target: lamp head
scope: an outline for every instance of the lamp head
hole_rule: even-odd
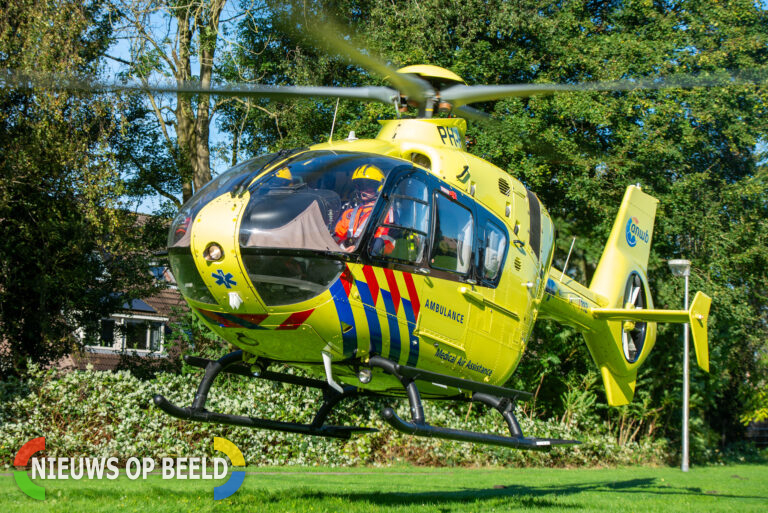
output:
[[[668,261],[668,265],[673,275],[678,276],[684,277],[689,276],[690,272],[690,266],[691,262],[689,260],[681,259],[674,259]]]

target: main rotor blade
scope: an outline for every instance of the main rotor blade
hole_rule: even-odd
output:
[[[256,97],[279,98],[312,97],[329,97],[368,101],[373,100],[391,105],[398,97],[398,91],[385,87],[326,87],[304,86],[275,86],[246,84],[240,83],[216,85],[203,87],[196,83],[174,84],[148,84],[137,82],[106,81],[50,74],[29,74],[13,72],[9,70],[0,70],[0,83],[5,87],[9,86],[29,89],[40,87],[63,91],[92,93],[129,91],[161,93],[204,94],[231,97]]]
[[[337,35],[342,31],[335,23],[327,22],[316,27],[308,28],[314,37],[313,41],[317,44],[323,46],[325,50],[335,53],[348,58],[355,64],[382,77],[393,85],[408,98],[420,104],[424,103],[427,98],[435,94],[434,90],[428,82],[412,74],[401,74],[395,69],[374,56],[363,53],[348,42]]]
[[[473,108],[466,105],[451,109],[453,110],[451,111],[458,116],[469,120],[476,121],[486,122],[492,119],[490,115],[484,112],[474,108]]]
[[[650,78],[645,78],[600,82],[589,82],[573,84],[557,84],[553,83],[474,86],[456,85],[444,90],[439,94],[442,100],[452,103],[455,107],[476,102],[497,100],[512,97],[527,97],[554,94],[560,92],[587,91],[618,91],[651,90],[671,88],[715,87],[745,84],[763,84],[768,82],[768,68],[741,71],[739,75],[724,73],[708,76],[697,74],[680,74]]]

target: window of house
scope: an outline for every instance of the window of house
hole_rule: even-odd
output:
[[[125,349],[159,351],[162,336],[163,324],[158,321],[153,321],[138,319],[129,319],[125,319],[124,331]]]
[[[113,347],[115,340],[115,321],[112,319],[102,319],[100,322],[100,336],[98,341],[98,345],[102,347]]]
[[[375,257],[384,258],[415,264],[423,260],[428,234],[430,219],[428,189],[426,184],[421,180],[413,176],[409,176],[400,181],[391,192],[389,203],[375,231],[370,243],[370,254]]]
[[[107,319],[101,319],[97,324],[86,326],[83,332],[83,343],[88,346],[112,348],[115,343],[115,319],[105,318]]]
[[[458,273],[465,274],[470,270],[472,258],[473,218],[471,211],[455,201],[438,192],[435,196],[435,233],[430,262],[431,267]]]
[[[86,333],[85,344],[94,347],[100,347],[110,349],[116,352],[131,350],[158,352],[162,350],[165,326],[165,320],[159,319],[142,319],[119,315],[115,317],[101,320],[99,333]]]

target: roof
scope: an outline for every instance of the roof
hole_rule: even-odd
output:
[[[156,314],[163,317],[172,318],[176,317],[179,311],[188,311],[188,307],[186,302],[180,293],[177,288],[167,288],[160,291],[156,294],[150,297],[141,299],[141,302],[153,309]]]
[[[152,313],[157,313],[155,309],[148,305],[147,303],[140,299],[132,299],[129,304],[124,302],[123,309],[135,311],[139,312]]]

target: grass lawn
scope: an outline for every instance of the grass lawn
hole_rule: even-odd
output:
[[[132,481],[123,476],[113,481],[35,481],[46,488],[46,501],[37,501],[27,497],[19,490],[11,474],[7,471],[0,474],[0,513],[48,511],[75,512],[137,511],[142,512],[184,511],[273,512],[370,512],[379,511],[415,512],[479,512],[529,510],[551,511],[668,512],[768,511],[768,465],[739,465],[731,466],[694,467],[687,475],[674,468],[558,469],[468,469],[403,467],[331,469],[278,467],[249,468],[243,486],[228,499],[213,502],[213,487],[224,481],[196,481],[164,480],[158,475],[150,475],[147,480]]]

